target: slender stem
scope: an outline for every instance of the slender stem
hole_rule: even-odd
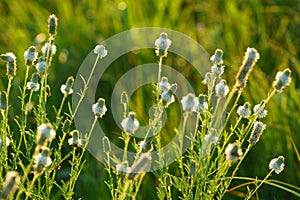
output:
[[[28,189],[28,192],[26,192],[26,196],[25,200],[27,200],[32,192],[31,192],[34,186],[35,182],[39,176],[39,174],[35,173],[30,185]]]
[[[84,87],[82,93],[81,95],[80,93],[80,98],[76,106],[71,118],[71,120],[72,122],[75,117],[78,111],[79,107],[80,106],[82,101],[83,101],[83,99],[85,96],[85,94],[88,88],[88,86],[90,82],[95,69],[98,62],[100,58],[100,57],[101,56],[97,55],[96,59],[92,68],[91,73],[90,73],[87,81],[85,82]]]
[[[249,200],[253,195],[254,194],[256,193],[258,189],[262,186],[262,184],[266,182],[266,181],[271,175],[274,170],[271,170],[267,175],[261,182],[260,180],[260,183],[255,189],[252,193],[251,191],[249,195],[247,198],[247,200]]]
[[[64,95],[61,102],[58,112],[57,111],[56,121],[54,125],[54,130],[58,130],[56,129],[58,128],[61,121],[60,114],[61,116],[62,109],[64,105],[64,103],[67,97],[67,94],[64,94]]]

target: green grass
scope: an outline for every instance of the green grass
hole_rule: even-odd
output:
[[[58,49],[51,68],[49,78],[51,83],[52,93],[49,103],[58,107],[60,102],[54,97],[62,97],[59,88],[69,75],[75,75],[85,57],[94,47],[98,43],[120,32],[133,28],[151,26],[164,27],[179,31],[195,39],[212,55],[216,48],[223,48],[228,82],[231,86],[235,82],[234,75],[238,70],[245,50],[248,46],[255,47],[260,53],[260,59],[250,77],[248,85],[243,97],[253,105],[258,103],[265,97],[277,71],[289,67],[292,71],[292,83],[283,94],[277,95],[268,105],[269,114],[266,121],[268,127],[259,142],[247,157],[238,172],[240,176],[258,177],[263,178],[268,171],[267,166],[270,159],[280,154],[286,155],[286,170],[275,178],[294,185],[300,186],[300,133],[300,100],[300,18],[298,1],[274,1],[256,0],[244,1],[240,0],[234,1],[217,0],[213,1],[183,1],[179,0],[155,2],[143,0],[139,1],[131,0],[126,1],[127,8],[123,10],[118,10],[118,4],[122,1],[111,1],[107,0],[97,1],[90,0],[84,1],[54,1],[50,2],[38,1],[19,1],[13,0],[0,2],[0,47],[1,53],[10,51],[15,53],[18,58],[23,58],[23,53],[30,44],[41,47],[42,40],[37,37],[40,33],[44,33],[47,28],[45,21],[51,13],[55,13],[59,19],[58,36],[56,42]],[[101,196],[101,199],[109,199],[108,190],[103,182],[107,177],[102,164],[98,163],[92,156],[85,154],[88,161],[76,185],[75,198],[90,199]],[[147,52],[148,57],[127,55],[117,60],[112,67],[117,66],[117,78],[132,67],[142,63],[154,62],[156,58]],[[297,199],[292,195],[274,187],[264,186],[259,192],[261,199]],[[149,173],[141,187],[140,199],[155,197],[155,178]],[[118,80],[111,75],[112,71],[108,70],[101,81],[107,86],[99,90],[103,96],[109,99],[114,83]],[[18,79],[14,80],[14,85],[18,87],[25,69],[22,59],[18,59]],[[177,68],[195,83],[197,88],[201,89],[201,82],[185,69]],[[1,91],[5,89],[6,79],[2,78],[0,84]],[[3,62],[0,71],[1,77],[6,73]],[[111,132],[119,131],[112,126],[107,126],[107,130]],[[229,194],[226,199],[240,198]],[[120,63],[129,63],[121,70]],[[13,108],[14,114],[18,114],[18,108]],[[49,117],[55,117],[54,113],[49,112]],[[142,103],[136,110],[143,109]],[[19,93],[15,88],[13,95]],[[245,187],[239,190],[245,192]]]

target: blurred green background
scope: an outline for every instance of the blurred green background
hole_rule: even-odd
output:
[[[269,114],[264,121],[267,125],[267,129],[259,142],[247,157],[242,165],[238,175],[263,178],[268,171],[267,165],[272,158],[283,154],[286,158],[286,167],[283,173],[271,177],[299,186],[300,180],[300,87],[300,1],[296,0],[238,0],[234,1],[216,0],[209,1],[171,0],[152,1],[142,0],[114,1],[110,0],[48,1],[2,0],[0,4],[0,53],[14,52],[18,59],[18,77],[13,81],[16,87],[21,81],[25,71],[23,53],[31,44],[40,48],[47,36],[47,18],[53,12],[59,19],[58,34],[56,39],[57,51],[50,72],[52,95],[48,101],[57,107],[62,96],[59,90],[60,85],[64,83],[67,77],[71,75],[75,76],[83,60],[96,44],[113,35],[132,28],[153,26],[167,28],[182,32],[196,40],[207,50],[209,54],[213,54],[216,48],[221,48],[224,52],[225,75],[229,85],[234,84],[234,76],[237,72],[242,60],[245,50],[248,46],[256,48],[260,53],[260,59],[251,76],[241,102],[250,101],[251,105],[258,104],[268,93],[274,77],[278,71],[288,67],[292,70],[292,84],[281,94],[275,96],[268,105]],[[74,198],[91,199],[109,199],[109,194],[104,182],[107,176],[103,169],[103,165],[87,154],[88,161],[81,175],[77,184]],[[108,70],[101,80],[104,86],[100,90],[101,96],[109,98],[114,84],[117,78],[132,67],[144,63],[157,61],[152,50],[148,56],[136,55],[126,55],[114,63],[118,70]],[[155,187],[158,183],[152,174],[147,174],[138,199],[156,199],[155,192]],[[268,186],[263,186],[259,193],[261,199],[296,199],[291,194]],[[196,87],[203,88],[200,78],[193,76],[192,69],[186,68],[177,68],[194,83]],[[0,69],[1,78],[0,89],[5,90],[6,80],[5,76],[6,70],[3,62]],[[239,193],[227,194],[224,199],[239,199]],[[121,131],[109,125],[105,128],[111,132]],[[14,100],[18,104],[18,98],[13,98],[11,104],[14,108]],[[178,66],[175,61],[170,61],[170,65]],[[49,112],[49,117],[53,117],[54,113]],[[239,192],[244,192],[246,188],[241,188]],[[135,109],[144,109],[141,105]],[[18,89],[13,90],[17,96]],[[19,114],[16,108],[14,114]]]

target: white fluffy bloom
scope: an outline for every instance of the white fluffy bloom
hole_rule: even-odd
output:
[[[281,173],[284,169],[285,164],[284,163],[285,158],[282,156],[277,157],[279,158],[275,158],[270,161],[269,165],[269,169],[274,170],[276,174],[277,174]]]
[[[133,112],[129,112],[127,118],[123,119],[121,123],[121,125],[124,131],[131,134],[135,134],[134,133],[139,127],[139,122],[136,118],[136,114]]]
[[[190,93],[188,94],[182,98],[181,102],[183,111],[190,112],[197,112],[199,105],[199,100],[194,94]]]
[[[49,123],[45,123],[47,124],[42,124],[38,127],[37,140],[37,144],[43,146],[44,146],[46,142],[51,142],[55,137],[56,133],[53,129],[51,124]]]
[[[50,157],[48,156],[49,154],[49,148],[44,147],[41,152],[34,156],[34,165],[33,165],[35,170],[40,173],[47,167],[51,165],[52,161]]]
[[[228,86],[226,84],[225,80],[221,80],[216,86],[215,88],[216,94],[216,95],[220,97],[224,97],[228,94],[229,90]]]
[[[103,45],[96,45],[96,47],[94,49],[94,53],[98,55],[99,55],[100,59],[104,58],[108,53],[108,52]]]
[[[93,104],[92,107],[92,112],[96,115],[94,116],[102,118],[105,114],[107,110],[105,103],[105,100],[103,98],[99,98],[97,103]]]

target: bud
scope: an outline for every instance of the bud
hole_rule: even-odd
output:
[[[255,48],[252,48],[248,47],[244,57],[243,62],[238,73],[236,77],[236,87],[241,88],[241,89],[245,87],[248,79],[248,76],[252,70],[257,61],[260,57],[259,58],[259,54]]]
[[[57,27],[57,17],[53,14],[51,14],[48,19],[48,32],[50,36],[54,36],[56,35]]]
[[[128,96],[126,92],[124,90],[121,95],[120,102],[121,100],[121,104],[128,104],[129,100],[128,102]]]
[[[105,135],[102,139],[103,150],[105,153],[109,153],[111,151],[111,147],[109,138],[106,136]]]
[[[189,166],[190,172],[191,175],[195,175],[197,170],[196,161],[195,160],[191,160],[190,163],[190,168]]]
[[[68,120],[65,120],[63,124],[62,131],[64,133],[69,133],[71,124],[72,124],[71,120],[67,119]]]
[[[6,110],[7,108],[8,103],[7,100],[7,93],[4,91],[3,90],[0,94],[0,110]]]

